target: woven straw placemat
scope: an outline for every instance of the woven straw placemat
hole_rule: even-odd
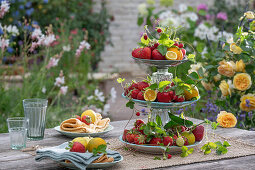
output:
[[[194,148],[194,152],[189,156],[184,158],[180,157],[180,153],[172,154],[172,159],[162,160],[162,156],[163,155],[157,155],[145,153],[133,150],[125,150],[126,145],[122,143],[116,138],[106,140],[111,144],[108,145],[109,149],[116,150],[124,157],[124,160],[111,168],[114,169],[151,169],[156,168],[169,167],[178,165],[182,165],[200,162],[230,158],[240,157],[250,155],[255,155],[255,146],[245,143],[231,139],[226,139],[218,135],[208,134],[208,138],[213,142],[218,141],[224,142],[223,141],[227,140],[231,146],[228,149],[228,153],[221,155],[217,155],[214,149],[209,155],[204,155],[200,149],[206,142],[205,138],[202,143]],[[156,156],[160,156],[161,160],[152,160]]]

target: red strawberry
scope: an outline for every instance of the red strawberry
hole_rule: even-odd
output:
[[[151,49],[151,53],[155,48],[154,45],[153,45],[149,47]]]
[[[183,48],[184,46],[181,42],[178,46],[179,48]]]
[[[85,153],[86,151],[86,149],[83,144],[82,144],[78,142],[72,142],[74,143],[70,142],[69,145],[71,147],[70,152],[76,152]]]
[[[175,95],[175,92],[173,91],[169,91],[169,93],[171,100],[172,101]]]
[[[136,135],[134,139],[134,143],[140,145],[141,145],[146,143],[146,139],[145,135]]]
[[[137,96],[140,91],[141,90],[136,89],[132,91],[131,94],[131,98],[133,99],[137,99]]]
[[[173,138],[173,145],[176,146],[176,141],[178,137],[176,136],[178,135],[175,135],[171,138]]]
[[[151,139],[149,143],[152,145],[160,145],[161,142],[162,144],[162,142],[161,138],[155,137]]]
[[[77,115],[76,114],[76,119],[80,120],[81,122],[81,117]]]
[[[133,82],[130,87],[132,89],[138,89],[138,84]]]
[[[148,38],[147,34],[145,32],[144,36],[144,40],[147,40]]]
[[[164,137],[163,138],[163,142],[164,146],[168,146],[166,145],[171,146],[173,145],[173,140],[170,136],[166,136]]]
[[[180,131],[182,132],[186,131],[186,127],[184,126],[180,126]]]
[[[129,143],[133,143],[134,141],[134,139],[135,135],[130,133],[129,132],[126,136],[126,138]]]
[[[162,29],[158,28],[157,31],[159,33],[163,32],[162,31]]]
[[[125,141],[127,140],[126,137],[126,136],[129,131],[130,130],[125,129],[123,133],[122,139]]]
[[[137,119],[134,124],[135,128],[138,128],[144,124],[146,123],[142,120],[141,119]]]
[[[192,132],[194,134],[196,141],[201,141],[203,139],[204,133],[204,126],[202,125],[200,125],[196,127]]]
[[[151,59],[151,49],[148,47],[144,47],[140,53],[140,54],[139,58],[144,59]]]
[[[144,96],[143,92],[140,91],[137,96],[137,99],[140,100],[145,100],[144,97]]]
[[[140,58],[140,53],[142,50],[142,48],[137,48],[138,49],[134,49],[132,52],[132,56],[136,58]]]
[[[159,43],[155,43],[154,45],[154,49],[156,49],[159,45]]]
[[[152,59],[155,60],[165,60],[165,56],[164,56],[156,49],[152,51]]]
[[[171,84],[171,88],[172,87],[175,85],[173,81]]]
[[[172,99],[169,92],[158,92],[157,94],[157,98],[158,102],[160,102],[169,103]]]
[[[90,116],[86,115],[85,114],[82,118],[82,122],[83,122],[88,125],[90,125],[92,121]]]
[[[178,97],[179,96],[175,95],[174,94],[173,101],[178,102]]]
[[[184,144],[185,146],[189,145],[188,139],[184,136],[181,137],[184,139]]]
[[[143,130],[140,128],[144,125],[139,125],[141,126],[137,127],[138,132],[139,132],[144,135],[144,130]]]
[[[172,155],[170,154],[168,154],[167,157],[169,159],[171,159]]]
[[[174,46],[178,47],[179,45],[177,41],[176,43],[175,41]]]
[[[186,53],[186,50],[182,48],[181,50],[183,54],[184,57]]]
[[[147,82],[143,82],[142,80],[142,82],[138,82],[138,89],[142,91],[143,90],[144,92],[145,88],[149,87],[149,84]]]
[[[140,112],[136,112],[136,116],[140,116]]]
[[[183,96],[179,96],[181,97],[178,97],[177,101],[180,102],[184,102],[184,100],[185,100]]]

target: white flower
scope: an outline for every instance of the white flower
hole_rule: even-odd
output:
[[[116,102],[117,92],[114,87],[112,87],[110,92],[111,98],[111,100],[114,104]]]
[[[97,98],[102,102],[104,102],[105,98],[102,91],[101,93],[97,88],[94,93]]]
[[[61,94],[66,95],[68,88],[68,86],[61,86],[60,91]]]
[[[227,38],[227,43],[232,44],[230,43],[234,43],[233,37],[232,37],[228,39]]]
[[[202,67],[203,72],[207,71],[203,68],[203,67],[201,62],[197,62],[199,63],[193,64],[190,65],[190,70],[189,68],[188,72],[190,75],[193,71],[194,72],[198,73],[198,70]]]
[[[87,97],[87,100],[91,100],[95,97],[94,96],[91,96]]]
[[[9,39],[7,39],[1,38],[0,41],[0,46],[2,50],[3,51],[5,51],[3,50],[9,46]]]
[[[6,13],[9,11],[10,5],[7,1],[3,0],[1,3],[0,15],[0,19],[1,17],[2,19],[5,14]]]
[[[64,46],[62,47],[63,51],[65,51],[69,52],[71,49],[70,44],[66,45],[68,46]]]
[[[38,39],[42,36],[42,32],[40,28],[36,28],[32,33],[32,39]]]
[[[59,59],[60,58],[51,57],[49,62],[47,66],[46,67],[47,69],[51,69],[49,68],[54,67],[58,65]]]
[[[143,17],[149,16],[148,15],[147,5],[144,3],[138,5],[138,9],[139,15],[141,15]]]
[[[55,80],[55,81],[54,85],[60,87],[63,83],[64,85],[65,81],[64,76],[62,77],[57,77]]]
[[[7,27],[5,26],[4,28],[7,32],[13,34],[11,35],[15,35],[15,36],[19,34],[19,32],[18,28],[14,25],[15,26],[10,25]]]
[[[227,83],[228,84],[231,91],[234,89],[234,84],[233,86],[232,80],[228,80]]]
[[[188,9],[187,5],[185,4],[180,4],[179,7],[179,12],[183,13],[184,12]]]
[[[45,85],[42,89],[42,93],[44,93],[45,95],[46,91]]]
[[[106,116],[108,113],[110,109],[110,104],[105,104],[103,110],[102,115]]]
[[[56,39],[54,34],[50,34],[46,36],[43,42],[44,45],[48,47],[53,43]]]
[[[91,48],[90,44],[84,40],[81,42],[80,43],[79,47],[76,51],[76,54],[75,54],[78,58],[81,54],[81,52],[85,49],[83,48],[90,49]]]

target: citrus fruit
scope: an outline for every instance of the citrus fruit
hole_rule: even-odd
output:
[[[87,143],[88,144],[91,139],[94,139],[91,137],[83,137],[85,141],[86,139]]]
[[[87,110],[83,112],[81,116],[81,121],[84,115],[85,116],[86,115],[91,117],[92,123],[91,121],[92,125],[96,120],[96,113],[92,110]]]
[[[85,138],[81,137],[76,137],[78,138],[73,139],[72,142],[78,142],[82,144],[85,148],[85,150],[86,150],[88,142]]]
[[[195,143],[195,137],[193,133],[191,131],[191,133],[186,131],[182,133],[181,134],[181,135],[186,137],[188,140],[189,145],[191,145]]]
[[[176,53],[177,57],[178,58],[173,60],[182,60],[183,58],[183,54],[180,48],[179,50],[177,47],[171,47],[167,49],[168,52],[167,53],[170,51]],[[167,59],[167,54],[166,57]]]
[[[166,56],[165,56],[167,60],[177,60],[177,54],[175,52],[171,51],[167,51]]]
[[[97,137],[98,138],[94,138],[90,140],[87,146],[87,150],[90,152],[92,152],[94,148],[96,148],[100,145],[107,145],[104,139]]]
[[[144,94],[144,99],[147,101],[155,101],[157,96],[157,92],[155,90],[147,89]]]
[[[184,96],[186,101],[188,101],[195,97],[198,97],[199,96],[199,92],[196,86],[190,86],[191,90],[191,92],[185,89],[184,92]]]

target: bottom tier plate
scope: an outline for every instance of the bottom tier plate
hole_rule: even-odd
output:
[[[119,140],[123,143],[127,145],[127,147],[129,147],[141,152],[148,153],[158,154],[162,154],[163,150],[164,149],[160,146],[141,145],[134,144],[130,143],[127,142],[122,139],[122,134],[119,138]],[[170,146],[170,151],[169,153],[183,152],[181,150],[181,147],[177,146]],[[188,148],[192,148],[197,146],[203,142],[201,141],[197,142],[196,142],[192,145],[187,145]]]

